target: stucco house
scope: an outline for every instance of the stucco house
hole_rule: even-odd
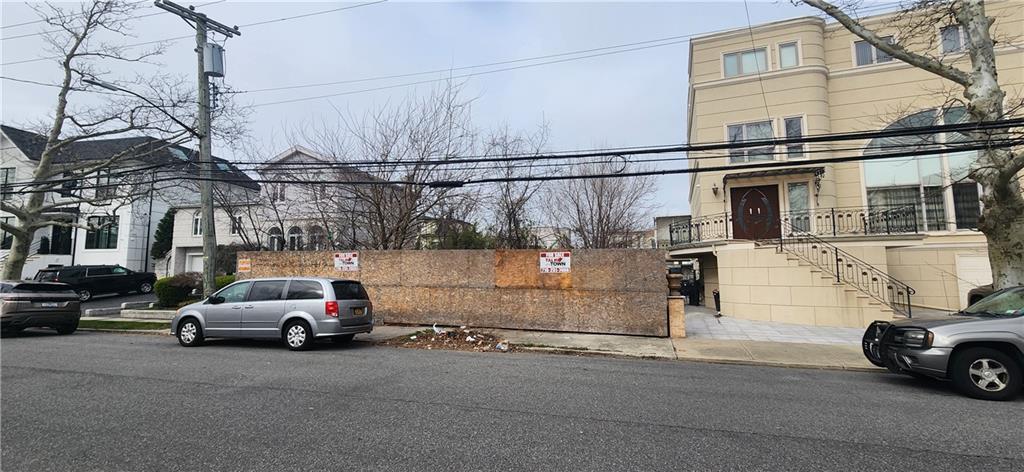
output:
[[[802,144],[727,151],[690,153],[691,167],[724,167],[728,170],[693,174],[688,192],[693,219],[670,226],[669,257],[699,260],[709,304],[712,290],[720,290],[723,314],[740,318],[818,325],[861,327],[873,320],[912,315],[915,308],[954,310],[965,306],[968,289],[991,282],[985,239],[976,229],[980,209],[978,185],[964,177],[976,151],[864,161],[815,163],[830,157],[879,154],[920,142],[950,142],[965,138],[955,133],[853,141],[836,144]],[[693,38],[690,44],[687,141],[692,144],[730,142],[954,123],[964,120],[964,108],[943,105],[962,93],[954,84],[889,57],[838,25],[816,17],[802,17]],[[995,46],[1001,84],[1010,95],[1024,91],[1024,53],[1005,42]],[[1024,35],[1024,11],[1019,2],[991,2],[987,8],[997,34],[1012,37]],[[935,50],[926,52],[962,66],[967,60],[959,27],[935,24]],[[861,22],[885,35],[899,36],[901,32],[888,29],[889,14],[861,18]],[[739,167],[764,161],[790,162],[794,165],[752,170]]]
[[[126,150],[138,150],[130,158],[120,159],[113,165],[80,182],[64,182],[57,191],[46,194],[46,202],[56,204],[51,217],[99,228],[95,230],[55,225],[37,230],[29,247],[29,255],[21,276],[30,279],[38,269],[51,265],[96,264],[118,264],[133,270],[148,271],[154,268],[149,253],[158,221],[170,207],[198,202],[199,198],[197,183],[188,180],[178,181],[175,176],[189,176],[198,174],[196,151],[151,137],[139,137],[85,140],[74,143],[64,150],[55,160],[57,168],[85,161],[100,162]],[[10,201],[26,197],[14,183],[31,179],[46,141],[45,137],[36,133],[0,124],[0,187],[4,199]],[[232,182],[216,184],[222,193],[258,192],[259,186],[226,160],[216,158],[215,176]],[[141,167],[151,168],[153,177],[165,184],[151,184],[139,191],[118,192],[114,185],[140,185],[121,181],[118,169],[132,169]],[[0,266],[5,265],[13,237],[0,229]],[[0,218],[13,222],[16,217],[0,210]],[[101,192],[108,192],[110,199],[102,198]],[[132,193],[130,199],[118,196]]]

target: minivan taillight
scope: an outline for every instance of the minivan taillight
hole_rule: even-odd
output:
[[[327,316],[335,317],[339,317],[339,306],[337,301],[327,301],[325,304],[325,312]]]

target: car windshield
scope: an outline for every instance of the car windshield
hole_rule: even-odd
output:
[[[1019,316],[1024,315],[1024,287],[1016,287],[999,291],[979,301],[965,309],[962,313],[967,315],[986,316]]]
[[[39,281],[47,282],[48,281],[53,281],[57,280],[59,271],[38,271],[34,279],[34,280]]]

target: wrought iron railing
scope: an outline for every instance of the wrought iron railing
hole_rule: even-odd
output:
[[[891,308],[895,312],[910,318],[912,314],[911,305],[911,297],[915,292],[912,287],[892,277],[880,269],[861,260],[813,234],[795,227],[788,221],[782,221],[782,237],[761,241],[763,243],[776,244],[780,252],[786,252],[795,256],[835,277],[836,281],[849,285]]]
[[[896,206],[847,207],[821,208],[809,210],[781,212],[779,224],[786,235],[785,228],[790,228],[797,231],[818,236],[832,237],[858,235],[914,234],[920,232],[919,217],[919,209],[913,205]],[[709,241],[725,240],[732,238],[732,214],[727,212],[695,218],[688,221],[674,223],[669,226],[668,247],[675,247]]]
[[[897,206],[847,207],[823,208],[809,210],[781,212],[780,216],[784,227],[787,222],[791,227],[804,232],[820,236],[868,235],[879,234],[904,234],[919,232],[918,217],[918,209],[913,205],[900,205]]]
[[[669,228],[669,246],[676,246],[697,243],[704,241],[725,240],[731,237],[731,219],[730,214],[726,212],[692,219],[688,221],[671,224]]]

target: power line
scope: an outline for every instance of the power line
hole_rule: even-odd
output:
[[[938,149],[918,150],[871,155],[861,155],[818,159],[811,161],[803,161],[797,166],[787,161],[774,161],[740,165],[729,165],[698,168],[685,168],[613,173],[502,177],[497,177],[451,181],[441,181],[423,182],[404,180],[395,181],[377,180],[358,181],[354,180],[310,182],[292,179],[237,179],[216,177],[180,176],[154,178],[134,183],[138,185],[150,185],[161,182],[178,181],[206,181],[226,183],[297,184],[306,185],[313,183],[320,185],[339,186],[349,186],[368,185],[377,186],[408,185],[445,188],[494,183],[578,180],[703,173],[712,172],[738,172],[753,169],[760,169],[804,167],[820,164],[851,162],[862,162],[903,157],[912,157],[995,148],[1007,148],[1024,144],[1024,139],[1017,139],[995,146],[987,143],[958,147],[954,149]],[[117,187],[118,183],[102,185],[78,187],[74,190]],[[53,192],[52,188],[44,190],[24,190],[20,193]]]
[[[763,102],[766,113],[766,119],[771,119],[771,115],[770,113],[761,72],[761,68],[757,59],[757,49],[755,44],[753,28],[750,16],[748,3],[747,0],[743,0],[744,9],[745,11],[751,47],[751,51],[754,55],[756,73],[761,92]],[[770,51],[765,47],[765,68],[769,68],[770,57]],[[737,57],[738,63],[741,59]]]
[[[15,36],[11,36],[0,38],[0,41],[4,41],[39,36],[52,33],[60,32],[63,30],[56,29],[50,30],[23,34]],[[129,17],[125,19],[139,19],[163,14],[160,12],[146,14]],[[225,2],[227,0],[217,0],[196,5],[195,8],[199,8]],[[137,2],[134,4],[148,3],[148,0],[142,0],[144,1]],[[35,22],[44,22],[48,20],[38,20]],[[82,16],[81,14],[74,16]]]
[[[324,10],[296,16],[270,19],[241,25],[238,27],[247,27],[256,26],[294,19],[329,13],[382,3],[389,0],[376,0],[376,1],[347,6],[328,10]],[[184,39],[193,38],[191,35],[168,38],[125,45],[122,47],[134,47],[162,43],[173,42]],[[7,66],[55,59],[59,59],[60,56],[45,57],[1,63],[0,66]]]
[[[39,19],[33,20],[21,23],[0,26],[0,29],[4,29],[34,24],[46,22],[53,18],[41,18]],[[149,0],[143,0],[135,2],[128,5],[136,5],[149,2]],[[76,15],[71,15],[71,17],[79,17],[83,14],[74,14]]]

